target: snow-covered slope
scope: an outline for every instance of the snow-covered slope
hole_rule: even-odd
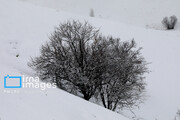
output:
[[[1,105],[0,112],[0,116],[1,120],[128,120],[128,119],[118,114],[108,110],[89,102],[83,100],[79,98],[60,90],[55,89],[55,90],[42,91],[38,90],[25,90],[21,89],[18,93],[14,92],[10,94],[11,93],[1,93],[0,96],[1,100],[0,101],[0,107]]]
[[[3,88],[3,80],[5,75],[32,75],[32,71],[28,68],[27,63],[29,60],[30,56],[34,56],[38,55],[40,46],[46,41],[48,41],[48,36],[53,30],[55,26],[67,19],[78,19],[82,21],[87,20],[96,27],[101,28],[101,30],[104,34],[119,37],[123,40],[129,40],[133,38],[136,40],[139,46],[144,48],[142,52],[148,62],[152,62],[149,66],[151,73],[147,75],[147,91],[148,97],[146,102],[142,105],[140,109],[135,111],[137,115],[142,117],[147,120],[158,119],[158,120],[173,119],[176,111],[180,106],[180,98],[179,94],[180,88],[179,86],[180,82],[179,78],[180,58],[179,49],[180,41],[180,31],[164,31],[141,28],[142,27],[134,27],[122,20],[122,23],[118,22],[113,22],[101,19],[85,17],[56,10],[51,8],[36,6],[25,2],[14,0],[0,0],[0,67],[0,116],[1,120],[33,120],[31,119],[40,120],[55,120],[59,119],[68,120],[127,120],[119,114],[114,113],[94,104],[88,102],[62,91],[57,89],[49,89],[45,91],[42,91],[38,89],[18,89],[18,91],[9,91],[14,93],[9,95],[6,90],[8,90]],[[124,1],[124,5],[129,3],[127,2]],[[19,53],[19,57],[15,56]],[[145,18],[141,17],[142,21]]]
[[[21,2],[13,1],[0,0],[0,17],[1,15],[0,24],[0,83],[0,120],[128,120],[128,119],[120,115],[95,104],[86,101],[73,95],[67,93],[58,89],[50,89],[43,91],[39,89],[27,88],[11,89],[13,88],[5,89],[4,86],[4,76],[8,75],[17,76],[27,75],[26,76],[32,75],[32,71],[27,67],[27,63],[30,57],[38,54],[40,46],[48,39],[48,34],[53,31],[55,25],[59,24],[59,22],[68,19],[77,18],[73,15],[61,12],[56,12],[55,10],[44,8],[38,7]],[[19,53],[19,57],[15,56]]]
[[[20,0],[23,1],[27,1],[34,4],[47,7],[54,8],[61,11],[66,11],[83,15],[88,16],[89,16],[90,10],[90,9],[94,9],[95,17],[100,18],[107,19],[119,22],[120,21],[121,22],[130,24],[143,27],[147,26],[159,29],[159,26],[163,17],[173,15],[177,15],[175,16],[180,17],[179,10],[180,12],[180,1],[178,0],[112,0],[62,0]]]

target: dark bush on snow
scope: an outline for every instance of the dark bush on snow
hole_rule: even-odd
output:
[[[167,30],[174,29],[178,19],[177,18],[177,17],[173,15],[174,16],[168,17],[170,18],[166,17],[162,20],[162,23]]]

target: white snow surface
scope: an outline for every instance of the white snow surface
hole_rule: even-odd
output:
[[[51,8],[53,8],[59,11],[65,11],[82,15],[89,16],[91,8],[92,9],[93,9],[95,16],[95,17],[100,18],[106,19],[119,22],[127,23],[132,25],[144,27],[146,26],[151,28],[152,27],[157,29],[159,28],[159,24],[161,21],[163,17],[168,16],[175,15],[180,18],[179,10],[180,12],[180,1],[178,0],[20,0],[22,1],[26,1],[33,4],[41,6],[45,6]]]
[[[180,108],[180,81],[179,77],[180,59],[180,33],[177,25],[176,30],[167,31],[163,30],[147,29],[146,25],[152,26],[152,24],[160,22],[161,18],[166,15],[177,14],[177,16],[180,20],[180,1],[176,0],[126,0],[104,1],[100,0],[96,1],[84,0],[77,0],[76,2],[72,0],[52,0],[52,3],[48,0],[0,0],[0,81],[0,120],[65,120],[128,120],[128,119],[119,114],[115,113],[95,104],[85,101],[82,99],[67,93],[58,89],[48,89],[44,91],[37,89],[12,89],[9,91],[17,90],[19,93],[6,93],[7,89],[4,89],[3,83],[4,78],[7,74],[12,75],[24,75],[29,76],[33,75],[33,71],[27,66],[27,62],[29,61],[31,56],[35,56],[39,55],[39,50],[42,44],[48,41],[48,37],[53,31],[55,26],[62,22],[73,19],[83,21],[87,20],[96,27],[101,29],[101,32],[106,35],[112,35],[115,37],[120,37],[122,41],[134,39],[138,43],[138,47],[143,47],[142,54],[148,62],[152,63],[148,65],[151,72],[146,75],[147,89],[147,99],[144,104],[142,104],[140,108],[135,110],[136,115],[146,120],[173,120],[177,109]],[[89,8],[93,8],[97,17],[93,18],[88,17]],[[15,56],[19,53],[19,57]]]

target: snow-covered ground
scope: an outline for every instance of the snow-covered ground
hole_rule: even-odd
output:
[[[87,20],[96,27],[101,29],[102,34],[111,35],[122,38],[120,40],[130,40],[134,38],[139,47],[143,47],[142,52],[148,62],[152,62],[149,66],[151,73],[146,75],[147,87],[147,101],[141,106],[139,110],[135,110],[135,113],[146,120],[173,120],[173,119],[178,108],[180,108],[180,82],[179,78],[180,58],[180,33],[178,29],[169,31],[149,29],[147,29],[146,25],[152,26],[155,22],[155,27],[160,26],[160,22],[163,16],[168,16],[174,13],[180,20],[180,6],[180,1],[176,0],[168,0],[164,1],[160,0],[138,0],[134,1],[130,0],[103,1],[77,0],[76,2],[72,0],[35,0],[0,0],[0,81],[0,120],[33,120],[59,120],[57,119],[67,120],[127,120],[127,118],[96,105],[69,94],[58,89],[49,89],[42,91],[39,89],[19,89],[16,91],[10,90],[14,93],[9,94],[7,90],[3,88],[3,80],[5,75],[24,75],[28,76],[33,75],[33,71],[27,66],[27,62],[30,60],[30,56],[34,56],[38,55],[40,46],[46,41],[48,41],[48,37],[53,30],[59,23],[69,19],[74,19],[82,21]],[[93,18],[88,17],[90,8],[93,8],[97,17]],[[15,56],[19,54],[19,58]],[[123,113],[128,115],[130,113]]]
[[[94,9],[95,17],[100,18],[126,23],[133,25],[144,27],[147,26],[151,28],[152,27],[158,29],[159,25],[163,17],[173,15],[173,14],[177,16],[178,17],[180,17],[179,10],[180,12],[180,1],[178,0],[112,0],[62,0],[20,0],[23,1],[27,1],[36,5],[45,6],[51,8],[53,8],[59,11],[66,11],[82,15],[89,16],[90,10],[90,9]]]

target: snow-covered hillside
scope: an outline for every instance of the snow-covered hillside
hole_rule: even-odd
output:
[[[176,30],[168,31],[164,31],[149,29],[144,28],[146,27],[136,27],[132,25],[139,25],[135,18],[137,14],[132,14],[126,17],[122,16],[123,19],[117,19],[112,22],[107,20],[97,18],[91,18],[78,15],[78,12],[72,13],[62,12],[63,8],[55,9],[53,5],[52,8],[47,8],[48,3],[44,3],[40,0],[36,0],[38,5],[29,4],[26,0],[22,1],[12,0],[0,0],[0,59],[0,120],[13,120],[11,119],[20,120],[56,120],[60,119],[67,120],[127,120],[127,118],[96,105],[69,94],[58,89],[47,89],[45,92],[38,89],[18,89],[18,91],[10,91],[14,94],[9,94],[3,87],[3,80],[5,75],[33,75],[33,71],[26,65],[31,56],[35,56],[39,54],[39,49],[42,44],[47,41],[50,34],[59,23],[69,19],[74,19],[82,21],[87,20],[96,27],[101,29],[101,32],[107,35],[111,35],[122,38],[120,40],[130,40],[134,38],[139,47],[143,47],[142,52],[148,62],[152,62],[149,66],[151,73],[147,75],[147,95],[149,96],[139,110],[135,110],[135,113],[146,120],[151,120],[155,119],[162,120],[171,120],[173,119],[178,108],[180,108],[180,98],[179,94],[180,90],[179,70],[180,66],[180,47],[179,49],[180,41],[180,32]],[[152,20],[156,22],[157,19],[143,17],[143,15],[149,15],[145,8],[152,3],[154,4],[163,2],[160,0],[152,1],[147,5],[141,0],[137,0],[139,1],[134,5],[138,6],[138,3],[142,3],[141,8],[143,12],[137,18],[142,20],[144,24],[149,24],[148,20]],[[173,0],[172,4],[173,8],[172,10],[167,9],[167,10],[178,13],[179,9],[178,0]],[[71,2],[61,1],[62,5],[64,5],[64,10],[68,11],[70,8],[77,9],[70,6]],[[109,14],[113,16],[117,16],[117,12],[112,14],[109,10]],[[124,5],[129,4],[130,0],[126,1],[124,0]],[[117,1],[112,3],[112,6],[117,6]],[[53,2],[53,4],[60,4],[57,0]],[[84,4],[89,2],[77,1]],[[101,12],[104,13],[105,8],[102,8]],[[162,12],[162,16],[166,15],[166,12]],[[162,5],[168,4],[168,0]],[[92,3],[92,8],[96,9]],[[161,10],[166,10],[163,6]],[[131,21],[136,22],[131,25]],[[106,19],[107,16],[101,15]],[[15,56],[19,54],[19,58]],[[27,0],[31,2],[36,2],[34,1]],[[69,7],[65,7],[69,4]],[[87,13],[89,9],[87,8]]]
[[[90,9],[94,9],[95,17],[100,18],[126,23],[133,25],[144,27],[147,26],[151,28],[153,27],[154,28],[159,29],[159,25],[161,22],[162,18],[166,16],[175,15],[180,18],[179,10],[180,12],[180,1],[178,0],[112,0],[62,0],[20,0],[22,1],[26,1],[32,3],[36,5],[49,7],[61,11],[67,11],[72,13],[76,13],[82,15],[89,16],[90,10]]]

